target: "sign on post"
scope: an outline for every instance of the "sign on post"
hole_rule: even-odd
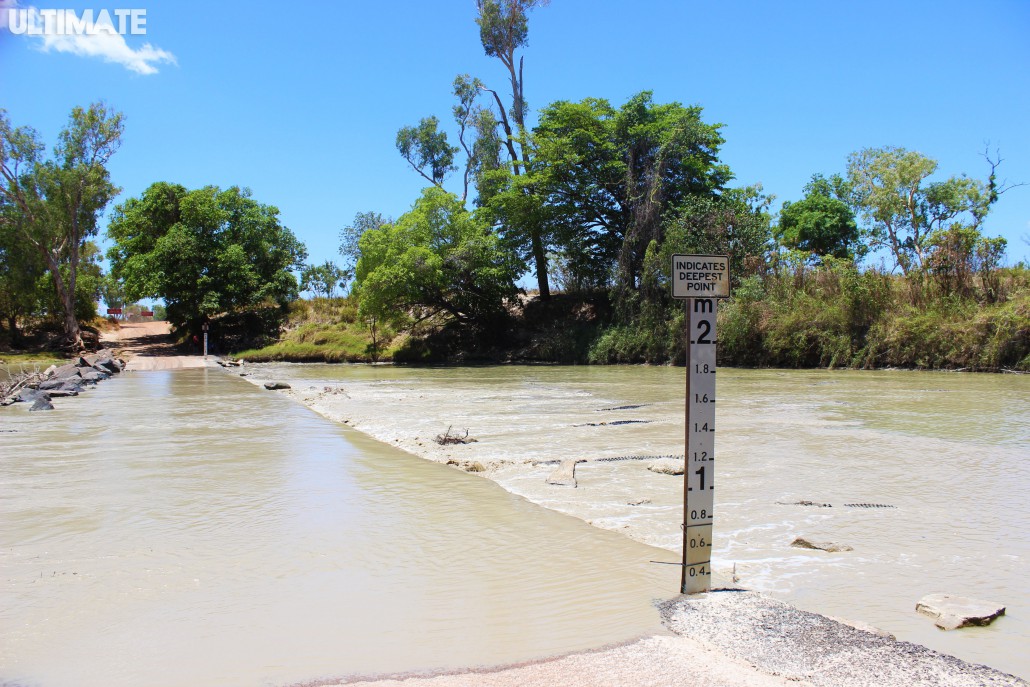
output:
[[[729,274],[729,257],[724,255],[674,255],[672,278],[674,299],[686,299],[699,297],[708,298],[725,298],[729,296],[730,287]]]
[[[714,515],[715,463],[716,351],[717,340],[716,327],[718,298],[729,297],[729,273],[728,256],[696,255],[673,255],[673,298],[686,299],[686,361],[685,448],[683,546],[681,593],[690,594],[708,591],[711,586],[711,556]]]

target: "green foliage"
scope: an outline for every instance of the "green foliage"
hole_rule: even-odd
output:
[[[514,280],[517,275],[514,262],[487,225],[465,209],[458,198],[437,188],[427,188],[412,209],[393,224],[365,232],[360,240],[361,257],[357,266],[356,289],[360,296],[360,313],[363,318],[374,318],[382,322],[398,322],[409,317],[420,320],[440,315],[484,332],[496,332],[506,318],[504,302],[516,294]]]
[[[1030,282],[1022,270],[996,271],[1001,293],[1008,293],[1006,302],[988,303],[981,291],[969,295],[930,293],[919,287],[918,277],[897,278],[872,270],[858,271],[850,261],[829,260],[813,268],[801,255],[796,261],[783,263],[774,275],[747,278],[734,292],[732,298],[719,307],[720,363],[735,365],[798,367],[900,367],[924,369],[951,369],[996,370],[1009,367],[1026,368],[1030,362]]]
[[[19,319],[24,323],[27,319],[46,315],[43,304],[47,302],[49,295],[45,290],[48,286],[44,279],[48,268],[41,254],[21,237],[16,224],[7,224],[0,222],[0,320],[8,328],[8,337],[12,345],[21,344],[21,334],[18,324]]]
[[[338,289],[344,289],[353,275],[353,271],[341,268],[331,261],[327,261],[320,265],[305,265],[301,272],[301,280],[300,289],[312,292],[315,297],[334,298]]]
[[[298,296],[297,282],[290,270],[301,268],[306,254],[304,247],[279,221],[277,208],[253,201],[248,190],[208,187],[190,191],[179,185],[160,182],[152,185],[138,198],[130,198],[116,208],[107,233],[114,243],[108,254],[115,277],[121,279],[129,299],[160,298],[166,303],[169,322],[196,334],[202,321],[218,315],[229,315],[238,338],[246,338],[243,332],[272,334],[278,325],[273,312]]]
[[[320,298],[294,302],[289,305],[285,332],[277,343],[258,349],[237,350],[235,356],[254,362],[282,361],[301,362],[370,362],[378,357],[372,353],[373,344],[369,330],[357,315],[357,303],[355,297],[341,298]],[[378,346],[381,354],[392,355],[394,349],[391,345],[397,335],[391,330],[380,330]]]
[[[987,184],[964,176],[933,182],[926,181],[937,171],[937,162],[919,153],[895,147],[867,149],[851,154],[848,163],[848,173],[858,204],[867,223],[871,248],[887,247],[905,275],[924,266],[934,233],[958,223],[977,231],[1000,193],[995,184],[993,171],[997,164],[992,162],[992,172]]]
[[[910,306],[879,323],[870,334],[871,343],[863,361],[868,367],[899,366],[929,369],[957,368],[984,371],[996,371],[1003,368],[1030,369],[1030,293],[1024,291],[1008,302],[984,308],[974,301],[951,298],[943,299],[930,308],[922,309]]]
[[[391,224],[393,220],[375,212],[356,212],[353,222],[341,230],[339,252],[344,259],[344,267],[351,270],[351,276],[360,256],[359,240],[366,231],[379,228],[386,224]]]
[[[717,197],[689,197],[678,209],[668,227],[668,235],[662,253],[662,269],[669,269],[673,254],[724,254],[729,256],[731,281],[735,285],[748,276],[764,271],[771,246],[771,218],[768,209],[773,199],[763,194],[760,185],[741,189],[730,189]]]
[[[991,238],[982,236],[977,229],[956,223],[947,229],[938,229],[929,236],[925,268],[943,295],[957,294],[969,298],[975,289],[974,278],[979,277],[985,297],[992,302],[999,298],[998,268],[1003,257],[1007,243],[1005,239],[1000,237]]]
[[[5,111],[0,109],[0,224],[6,227],[3,238],[8,243],[15,237],[39,256],[48,271],[55,298],[46,300],[51,312],[61,313],[67,343],[76,349],[83,346],[77,315],[95,311],[92,305],[79,302],[80,288],[78,284],[81,254],[90,238],[96,234],[98,217],[119,189],[112,184],[106,165],[119,146],[124,127],[122,115],[98,102],[87,108],[73,108],[68,123],[61,131],[51,159],[42,158],[43,144],[36,132],[29,127],[13,128]],[[27,276],[24,272],[7,282],[7,287],[28,288]],[[23,310],[29,296],[23,293],[8,306]],[[85,292],[94,294],[95,286],[86,275]]]
[[[125,305],[126,301],[123,284],[111,274],[107,274],[102,277],[99,284],[99,297],[105,303],[108,308],[121,308]]]
[[[418,173],[435,186],[440,187],[448,174],[458,168],[454,164],[454,156],[461,150],[449,144],[446,133],[438,130],[439,120],[434,116],[421,119],[417,127],[406,126],[397,131],[396,146],[401,155]]]
[[[641,92],[617,109],[604,99],[586,99],[577,103],[558,101],[543,109],[533,137],[537,152],[529,183],[544,200],[545,210],[540,215],[550,241],[560,247],[566,269],[580,282],[599,285],[614,276],[614,286],[621,300],[634,300],[643,276],[645,256],[653,241],[665,253],[667,218],[692,201],[716,196],[731,176],[727,167],[718,163],[717,154],[723,141],[718,126],[701,121],[701,107],[685,107],[678,103],[654,104],[651,92]]]
[[[847,182],[837,174],[828,179],[816,174],[806,188],[806,195],[801,201],[784,203],[775,235],[781,244],[790,249],[805,251],[815,256],[829,256],[853,260],[864,252],[864,245],[860,243],[860,233],[853,212],[847,201],[853,195]]]

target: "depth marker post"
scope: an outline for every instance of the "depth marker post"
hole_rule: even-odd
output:
[[[672,267],[673,298],[686,300],[686,367],[684,506],[681,594],[705,593],[711,586],[711,558],[714,502],[715,436],[716,327],[718,298],[729,297],[729,274],[728,255],[674,255]]]

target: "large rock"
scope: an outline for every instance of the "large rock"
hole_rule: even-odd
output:
[[[123,368],[121,362],[113,358],[108,357],[98,361],[92,366],[99,371],[114,374],[120,373]]]
[[[44,391],[28,388],[24,388],[12,397],[18,402],[34,403],[40,398],[44,398],[48,399],[51,397]]]
[[[656,473],[670,475],[683,475],[685,470],[685,461],[683,460],[668,458],[662,458],[653,462],[648,466],[648,470]]]
[[[79,367],[86,367],[84,368],[93,367],[102,358],[97,354],[84,354],[79,357],[75,364]]]
[[[988,625],[996,618],[1005,614],[1005,606],[992,602],[954,595],[938,593],[925,596],[916,604],[916,611],[935,619],[937,627],[946,630],[950,630],[970,626],[983,626]]]
[[[48,394],[44,393],[38,397],[30,408],[30,412],[37,411],[55,410],[55,409]]]
[[[290,385],[284,382],[267,382],[263,385],[266,390],[285,390],[292,389]]]
[[[71,363],[55,368],[51,377],[51,378],[58,379],[67,379],[80,376],[80,369],[75,363]]]
[[[576,464],[583,461],[576,459],[566,459],[561,461],[558,467],[551,473],[547,479],[548,484],[559,486],[567,486],[575,488],[578,486],[575,474],[575,470]]]
[[[38,387],[39,390],[51,392],[56,391],[81,391],[81,376],[80,378],[62,379],[64,380],[52,379],[41,382]]]
[[[827,542],[810,540],[804,537],[798,536],[791,544],[792,547],[827,551],[828,552],[844,552],[854,550],[851,546],[841,544],[833,542]]]
[[[81,385],[71,380],[49,380],[42,382],[39,386],[39,390],[47,392],[52,397],[62,397],[75,396],[83,391]]]
[[[110,376],[108,373],[99,371],[93,368],[79,368],[79,374],[83,381],[90,383],[95,383],[106,379]]]

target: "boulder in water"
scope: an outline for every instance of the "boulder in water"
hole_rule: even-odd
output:
[[[43,393],[38,396],[29,410],[31,411],[29,412],[38,411],[54,410],[55,409],[48,394]]]
[[[956,595],[938,593],[925,596],[916,604],[916,611],[935,619],[937,627],[948,630],[971,626],[986,626],[998,617],[1005,614],[1006,607],[994,602],[968,598]]]
[[[683,475],[685,470],[685,461],[677,459],[663,458],[653,462],[648,466],[648,470],[656,473],[670,475]]]
[[[830,552],[844,552],[854,550],[851,546],[841,544],[833,542],[823,542],[810,540],[804,537],[798,536],[791,544],[792,547],[819,550]]]

